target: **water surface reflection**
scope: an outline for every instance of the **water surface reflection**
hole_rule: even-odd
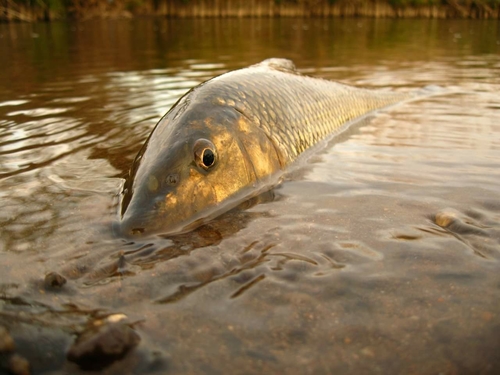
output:
[[[111,373],[239,372],[336,373],[492,373],[499,371],[500,323],[500,207],[498,162],[500,155],[500,78],[498,21],[373,20],[355,19],[336,20],[157,20],[69,24],[0,25],[0,54],[10,59],[0,59],[0,226],[1,282],[0,323],[9,329],[19,354],[29,359],[35,374],[55,370],[77,373],[79,367],[65,357],[77,334],[90,331],[94,338],[107,337],[97,327],[110,327],[134,349],[107,369]],[[129,241],[113,236],[111,225],[117,214],[118,192],[133,158],[158,119],[189,88],[219,73],[260,61],[271,56],[290,57],[304,73],[357,85],[404,90],[438,84],[449,92],[380,111],[301,160],[269,198],[230,213],[187,235]],[[139,334],[141,342],[135,342],[130,330]],[[50,271],[67,279],[61,283]]]

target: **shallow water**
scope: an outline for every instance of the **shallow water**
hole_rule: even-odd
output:
[[[110,373],[363,373],[453,374],[472,373],[494,374],[500,371],[500,28],[498,21],[372,20],[359,19],[313,20],[277,19],[211,20],[179,20],[146,19],[65,24],[0,24],[0,257],[0,324],[8,328],[16,344],[16,351],[30,361],[34,373],[78,372],[78,367],[65,357],[76,334],[121,314],[141,338],[140,345],[106,369]],[[173,238],[131,242],[112,236],[111,223],[117,216],[118,193],[130,164],[155,123],[185,91],[209,77],[272,57],[288,57],[306,74],[371,88],[390,88],[405,91],[437,84],[439,94],[379,111],[303,158],[266,202],[228,214],[191,233]],[[44,276],[53,271],[69,280],[60,289],[44,285]]]

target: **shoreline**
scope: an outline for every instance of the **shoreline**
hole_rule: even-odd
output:
[[[22,21],[26,22],[47,21],[70,19],[82,20],[100,18],[132,18],[138,16],[160,16],[172,18],[284,17],[357,17],[380,18],[425,18],[448,19],[500,19],[500,0],[359,0],[355,2],[343,0],[182,0],[95,0],[91,2],[80,0],[42,0],[31,5],[21,0],[5,0],[0,5],[0,22]]]

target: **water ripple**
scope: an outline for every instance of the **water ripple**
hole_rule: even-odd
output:
[[[34,372],[57,371],[66,361],[65,353],[77,333],[89,326],[105,323],[107,316],[136,318],[143,343],[109,371],[138,363],[124,372],[230,372],[237,368],[273,373],[405,373],[492,372],[498,367],[500,256],[499,136],[500,80],[495,23],[457,20],[279,19],[182,20],[150,19],[103,22],[20,24],[0,25],[0,55],[10,59],[0,59],[0,229],[1,321],[30,360]],[[117,219],[118,193],[129,166],[154,125],[177,99],[193,86],[224,71],[252,64],[272,56],[291,57],[301,72],[374,88],[391,87],[406,91],[431,84],[443,86],[448,95],[434,95],[377,112],[300,160],[272,193],[243,209],[228,213],[190,233],[175,237],[126,240],[113,236],[112,222]],[[60,289],[48,288],[43,279],[52,273],[68,279]],[[32,342],[51,342],[50,346],[30,346]],[[42,361],[50,350],[51,365]]]

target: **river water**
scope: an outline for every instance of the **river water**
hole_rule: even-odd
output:
[[[496,374],[500,369],[500,22],[484,20],[258,19],[196,20],[137,19],[74,23],[0,24],[0,324],[7,328],[16,345],[15,352],[30,362],[33,373],[79,373],[79,366],[65,358],[77,334],[114,321],[139,335],[141,341],[121,359],[106,367],[107,373],[177,373]],[[431,85],[440,87],[434,95],[379,111],[300,160],[267,202],[226,214],[194,232],[173,238],[129,241],[113,236],[111,224],[117,217],[118,195],[131,162],[159,118],[186,90],[220,73],[253,64],[270,57],[288,57],[305,74],[359,86],[407,91]],[[63,276],[68,282],[60,287],[51,286],[49,272]]]

